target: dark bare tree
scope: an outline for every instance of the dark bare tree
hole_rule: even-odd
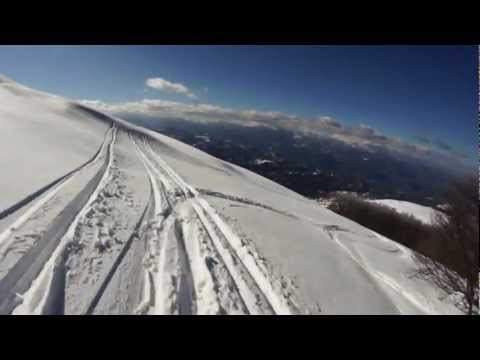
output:
[[[427,276],[448,293],[459,292],[464,295],[464,304],[468,314],[473,314],[475,303],[478,308],[479,264],[479,212],[478,203],[479,199],[478,180],[474,178],[467,178],[451,185],[446,195],[447,206],[443,213],[436,214],[433,219],[435,228],[432,244],[434,243],[436,248],[434,260],[422,257],[420,273]]]
[[[411,216],[398,213],[394,210],[378,204],[373,204],[353,195],[336,194],[328,208],[416,251],[416,255],[419,265],[415,275],[428,280],[444,290],[447,295],[454,293],[462,294],[463,307],[468,314],[472,314],[478,305],[479,283],[479,210],[478,205],[479,199],[478,180],[474,178],[467,178],[452,184],[445,195],[445,201],[447,205],[442,212],[435,213],[432,225],[425,225]]]
[[[430,248],[422,243],[425,239],[430,238],[430,234],[433,228],[427,225],[410,215],[399,213],[396,210],[384,205],[366,201],[360,197],[344,194],[335,194],[331,203],[329,209],[362,225],[391,239],[414,250],[419,251],[425,255],[431,257]]]

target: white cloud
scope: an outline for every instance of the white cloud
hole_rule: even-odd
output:
[[[98,110],[118,115],[138,114],[155,118],[169,117],[174,118],[181,118],[199,122],[228,122],[246,126],[265,126],[276,129],[286,129],[298,133],[322,136],[337,140],[353,146],[369,149],[379,148],[406,153],[413,156],[428,157],[439,153],[433,147],[406,142],[400,139],[384,135],[377,130],[366,125],[352,126],[346,126],[331,117],[325,116],[313,118],[306,118],[279,112],[250,110],[239,110],[221,107],[210,104],[190,104],[179,102],[156,99],[144,99],[140,101],[127,102],[115,104],[109,104],[98,101],[85,100],[80,102]],[[446,155],[458,158],[453,151]]]
[[[174,93],[183,94],[190,98],[195,99],[196,95],[192,93],[188,87],[180,83],[173,83],[164,79],[156,77],[158,78],[150,78],[146,80],[146,85],[151,88],[157,90]]]

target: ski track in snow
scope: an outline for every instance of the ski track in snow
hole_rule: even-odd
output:
[[[0,313],[23,314],[61,314],[68,313],[66,306],[69,250],[82,241],[81,225],[102,191],[112,182],[111,176],[115,143],[118,135],[122,130],[133,146],[143,166],[150,184],[150,199],[127,239],[113,256],[110,262],[93,286],[85,296],[84,303],[73,308],[75,312],[90,314],[97,313],[97,307],[135,240],[144,244],[144,256],[133,259],[140,267],[138,296],[134,303],[128,304],[132,314],[178,314],[182,315],[205,314],[291,314],[300,313],[290,295],[283,292],[279,279],[272,274],[249,243],[235,233],[203,196],[216,196],[257,206],[295,218],[295,215],[282,212],[263,204],[210,191],[197,190],[185,182],[167,163],[154,148],[155,144],[142,135],[112,126],[95,158],[87,166],[98,161],[105,151],[104,165],[72,202],[78,209],[70,217],[63,231],[57,230],[58,224],[52,223],[54,238],[45,240],[45,245],[25,255],[20,260],[19,271],[16,267],[0,283]],[[392,278],[375,270],[337,237],[335,228],[323,226],[324,230],[339,246],[374,282],[404,298],[424,313],[434,313],[433,309],[425,305],[426,299],[418,299],[417,295],[408,293]],[[73,173],[44,195],[0,235],[0,257],[10,246],[15,229],[19,228],[45,204],[62,190],[75,175]],[[91,260],[95,254],[91,253],[80,259]],[[42,255],[32,261],[29,257],[35,256],[36,251]],[[76,202],[84,204],[79,208]],[[107,144],[108,134],[111,139]]]
[[[396,296],[405,298],[409,303],[413,305],[425,314],[440,315],[431,307],[427,306],[428,302],[423,296],[422,301],[418,299],[419,294],[410,293],[405,288],[401,286],[391,277],[384,273],[377,271],[373,268],[352,250],[339,239],[336,233],[338,230],[331,228],[325,227],[325,231],[354,262],[364,271],[366,275],[373,278],[375,283],[393,290]],[[396,305],[395,305],[400,315],[404,312]],[[391,302],[395,304],[395,299]]]
[[[81,165],[75,169],[55,180],[36,191],[15,204],[4,210],[0,212],[0,220],[6,218],[22,208],[52,188],[59,184],[61,184],[56,188],[60,187],[74,175],[83,169],[96,162],[100,156],[102,152],[106,142],[108,135],[111,132],[112,128],[111,126],[104,135],[104,139],[101,146],[95,155],[85,163]],[[2,242],[2,238],[0,238],[0,243]]]
[[[131,235],[115,260],[111,268],[108,272],[98,291],[96,293],[87,309],[86,314],[90,315],[94,312],[108,285],[131,246],[138,236],[141,227],[144,221],[145,216],[149,209],[150,205],[151,204],[147,204],[142,215],[140,219],[135,227],[134,231]]]
[[[246,245],[216,213],[197,191],[182,180],[151,147],[150,143],[143,139],[139,142],[132,139],[144,164],[154,188],[156,214],[161,214],[160,218],[154,219],[157,224],[156,240],[160,242],[158,256],[154,257],[159,271],[153,275],[154,281],[155,303],[149,310],[145,310],[146,298],[142,302],[142,308],[149,313],[195,313],[191,310],[197,308],[197,313],[214,313],[289,314],[293,312],[286,298],[275,290],[265,268],[261,268]],[[228,289],[225,293],[218,289]],[[145,289],[144,294],[151,293]]]
[[[180,194],[172,188],[172,184],[166,179],[162,179],[162,175],[132,137],[134,144],[149,176],[153,191],[154,205],[154,218],[150,220],[150,232],[147,236],[147,240],[150,251],[147,256],[147,266],[145,270],[145,287],[143,293],[143,299],[136,313],[143,314],[185,314],[198,313],[217,313],[219,309],[215,301],[207,305],[202,304],[203,298],[197,299],[198,295],[203,295],[209,279],[205,279],[202,286],[195,287],[191,267],[195,266],[198,270],[198,256],[187,255],[187,248],[183,223],[178,214],[171,214],[175,211],[172,203],[176,201],[175,197]],[[205,273],[205,269],[200,269],[204,271],[195,271],[195,279]],[[170,199],[167,188],[172,191],[173,198]],[[212,296],[212,286],[210,282],[210,300]],[[188,238],[189,246],[193,239]]]
[[[107,155],[105,161],[105,168],[98,183],[89,196],[85,204],[75,216],[71,222],[63,236],[59,239],[58,243],[50,256],[28,288],[23,294],[13,294],[22,300],[20,304],[13,309],[12,314],[33,314],[56,313],[63,313],[63,305],[65,273],[66,248],[74,238],[76,228],[79,221],[83,218],[100,191],[105,185],[112,162],[113,158],[112,154],[117,130],[114,127],[111,133],[111,140],[108,146]],[[24,282],[31,282],[28,278]],[[13,305],[9,304],[7,309]]]
[[[83,169],[85,169],[94,164],[100,159],[106,145],[107,139],[113,128],[111,127],[106,133],[102,144],[94,157],[80,167],[65,175],[54,182],[56,186],[50,186],[48,185],[41,189],[46,189],[36,196],[40,196],[45,192],[47,193],[42,197],[15,220],[15,222],[6,228],[0,235],[0,259],[4,256],[5,250],[10,246],[13,239],[13,233],[18,229],[35,213],[44,205],[57,194]],[[50,191],[47,191],[52,187],[54,188]]]

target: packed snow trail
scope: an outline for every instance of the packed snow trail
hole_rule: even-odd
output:
[[[87,162],[76,169],[56,180],[51,184],[46,186],[22,201],[15,205],[16,209],[5,216],[10,215],[15,211],[18,210],[29,202],[46,192],[46,194],[30,207],[9,226],[0,233],[0,259],[3,258],[5,251],[9,246],[13,240],[13,233],[17,230],[44,205],[56,195],[61,192],[64,187],[79,173],[83,170],[96,163],[104,152],[107,140],[113,129],[113,124],[105,134],[104,140],[95,155]],[[47,192],[52,186],[53,188],[51,191]]]
[[[89,315],[93,314],[94,311],[106,289],[108,285],[115,273],[118,269],[126,254],[130,249],[133,242],[138,239],[141,228],[145,220],[145,217],[151,205],[152,204],[148,203],[132,234],[122,249],[104,280],[97,293],[96,293],[87,309],[86,314]]]
[[[292,311],[284,297],[276,292],[273,287],[272,282],[265,273],[258,265],[247,248],[240,239],[222,219],[218,216],[216,212],[208,203],[197,191],[182,180],[179,175],[175,173],[171,167],[163,161],[159,155],[154,152],[149,143],[145,146],[147,146],[155,160],[159,163],[162,168],[180,188],[185,195],[192,198],[192,205],[195,211],[202,221],[205,226],[210,223],[217,228],[227,242],[233,256],[238,258],[263,294],[276,314],[291,314]],[[213,232],[208,233],[213,234]]]
[[[151,185],[135,153],[135,149],[127,133],[120,128],[118,132],[115,154],[107,186],[100,192],[99,196],[77,229],[75,242],[79,245],[71,252],[68,260],[69,266],[69,274],[67,284],[67,301],[66,312],[73,314],[130,314],[135,312],[143,285],[142,260],[146,251],[144,235],[153,210],[153,199]],[[139,198],[132,199],[133,191],[140,191],[144,201]],[[137,174],[132,177],[126,170],[136,170]]]
[[[26,254],[20,260],[0,283],[0,294],[4,295],[0,306],[0,314],[7,314],[12,312],[20,314],[24,313],[28,314],[63,313],[63,285],[65,275],[64,270],[66,255],[66,248],[73,235],[78,222],[98,194],[99,188],[103,186],[111,164],[112,154],[115,137],[116,129],[113,129],[104,164],[97,174],[51,225],[44,237]],[[54,296],[55,300],[47,301]]]
[[[109,130],[105,133],[104,140],[102,144],[98,150],[93,156],[93,157],[86,162],[75,169],[46,185],[15,204],[4,210],[0,212],[0,220],[1,220],[11,215],[22,208],[26,205],[34,200],[56,185],[60,183],[60,186],[47,197],[45,197],[45,201],[52,196],[61,188],[61,183],[66,181],[73,175],[89,165],[96,162],[102,152],[104,146],[109,133],[113,127],[113,123]],[[33,209],[37,209],[43,202],[39,202]],[[0,245],[3,239],[0,236]]]
[[[149,251],[146,263],[152,264],[146,268],[145,280],[150,288],[144,291],[144,298],[138,309],[139,313],[167,314],[171,313],[186,314],[196,314],[195,294],[189,260],[184,242],[182,227],[178,218],[173,219],[171,215],[174,210],[171,201],[165,191],[164,186],[154,174],[155,170],[132,136],[131,138],[135,146],[149,176],[153,194],[153,216],[150,220],[149,232],[145,234]],[[147,300],[145,297],[152,298]]]
[[[255,261],[241,241],[214,212],[203,199],[199,199],[199,195],[193,188],[188,185],[175,173],[168,166],[151,148],[144,138],[143,143],[138,149],[150,174],[154,173],[157,179],[167,191],[164,195],[168,198],[168,193],[180,196],[186,207],[191,209],[196,220],[207,237],[227,270],[228,277],[232,279],[238,294],[236,308],[245,308],[251,314],[260,314],[267,313],[288,314],[292,312],[285,299],[274,291],[273,287],[263,271],[259,269]],[[185,219],[185,215],[173,211],[175,232],[177,240],[177,250],[183,270],[180,284],[191,283],[191,271],[187,265],[187,258],[193,263],[192,257],[187,250],[187,243],[192,247],[192,243],[196,244],[200,241],[198,232],[191,238],[185,238],[179,224],[191,219]],[[189,298],[193,304],[192,296],[195,292],[190,286],[180,287],[179,299]],[[159,257],[164,262],[170,260]],[[168,203],[172,203],[176,199],[171,199]],[[214,281],[210,275],[210,282]],[[164,250],[161,254],[165,254]]]
[[[142,150],[138,147],[139,153],[150,176],[154,190],[156,209],[155,214],[157,218],[152,220],[154,231],[151,242],[160,241],[156,255],[152,254],[155,271],[150,272],[148,278],[153,279],[152,290],[154,300],[150,309],[144,309],[143,312],[158,314],[179,313],[183,312],[176,303],[177,290],[170,280],[179,274],[170,264],[179,262],[184,271],[180,271],[183,287],[179,287],[178,292],[184,292],[179,295],[179,300],[187,298],[187,302],[193,303],[194,293],[198,292],[196,298],[201,303],[197,306],[197,313],[216,313],[220,311],[220,307],[215,300],[214,285],[210,276],[204,276],[203,287],[197,285],[196,292],[191,279],[191,271],[187,265],[188,258],[192,259],[191,263],[196,267],[195,278],[201,277],[208,271],[200,266],[204,261],[199,260],[198,249],[193,251],[197,256],[188,256],[184,235],[187,231],[183,231],[184,226],[183,219],[172,207],[177,200],[176,195],[180,195],[179,190],[171,187],[171,183],[164,179]],[[187,238],[188,244],[192,249],[192,242],[195,244],[196,238]],[[168,191],[175,196],[169,199]],[[148,297],[151,292],[145,291]],[[182,308],[186,308],[184,301]],[[176,220],[171,220],[173,215]],[[205,298],[209,299],[202,303]],[[156,246],[152,244],[152,249]],[[186,276],[181,275],[186,272]]]
[[[272,306],[271,299],[276,297],[267,286],[265,290],[259,286],[250,269],[244,265],[245,260],[235,251],[225,233],[225,224],[218,225],[219,219],[214,219],[205,209],[205,204],[199,205],[196,191],[190,188],[158,158],[146,142],[139,146],[132,136],[131,138],[150,178],[151,188],[151,203],[145,207],[144,212],[129,239],[123,247],[95,293],[84,313],[92,314],[133,241],[158,242],[150,245],[152,251],[149,255],[155,257],[155,271],[145,267],[144,299],[139,303],[139,313],[162,314],[186,314],[247,313],[251,314],[290,313],[290,308],[278,310],[278,300],[273,302],[277,307]],[[113,149],[117,132],[116,127],[112,132],[104,164],[97,174],[64,212],[72,219],[67,229],[64,224],[70,221],[61,216],[51,225],[44,241],[25,254],[0,284],[0,293],[11,293],[0,304],[1,313],[26,314],[65,314],[65,283],[68,271],[67,260],[80,223],[107,183],[113,159]],[[140,232],[140,227],[149,221],[149,230]],[[69,212],[68,208],[77,209]]]

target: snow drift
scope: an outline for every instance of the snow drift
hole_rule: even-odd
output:
[[[218,159],[180,142],[99,112],[72,101],[35,91],[0,76],[0,313],[7,314],[453,314],[461,313],[434,284],[416,276],[416,261],[412,251],[324,208],[292,191],[252,172]]]

